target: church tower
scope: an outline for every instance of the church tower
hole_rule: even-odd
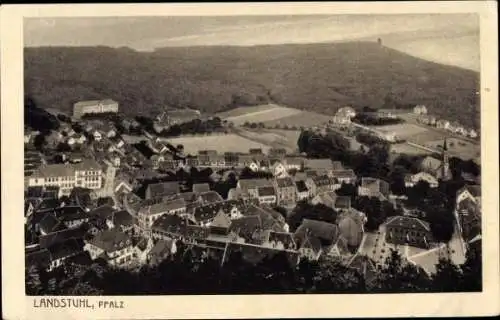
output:
[[[444,180],[448,180],[451,178],[450,176],[449,161],[449,157],[446,137],[444,140],[442,158],[443,158],[442,161],[443,161],[442,166],[442,179]]]

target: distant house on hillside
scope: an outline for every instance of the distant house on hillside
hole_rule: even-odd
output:
[[[341,114],[349,117],[350,118],[354,117],[356,116],[356,112],[353,107],[348,106],[340,108],[337,112],[337,114]]]
[[[191,109],[171,109],[164,111],[156,117],[153,124],[154,130],[158,133],[169,128],[171,126],[176,124],[180,124],[192,121],[192,120],[199,119],[201,115],[200,111]]]
[[[442,129],[447,129],[445,130],[449,129],[450,125],[450,122],[446,120],[441,119],[436,121],[436,127]]]
[[[416,114],[427,114],[427,109],[425,105],[418,105],[414,107],[413,112]]]

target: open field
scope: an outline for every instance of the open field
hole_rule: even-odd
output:
[[[383,126],[370,126],[370,128],[383,132],[393,132],[399,137],[405,139],[407,139],[415,135],[423,133],[429,131],[425,128],[414,124],[407,123],[404,123],[400,124],[391,125]]]
[[[267,145],[250,140],[235,134],[228,134],[226,135],[200,136],[190,137],[181,137],[164,139],[168,142],[174,145],[182,144],[184,147],[185,153],[190,154],[197,154],[199,150],[216,150],[220,153],[229,152],[248,152],[250,148],[262,148],[264,152],[271,148]]]
[[[469,142],[461,139],[451,138],[447,138],[447,144],[448,150],[451,155],[457,156],[465,160],[472,159],[480,159],[480,145]],[[442,138],[437,140],[427,141],[424,145],[429,147],[436,148],[443,145],[444,141]]]
[[[296,131],[292,131],[287,135],[285,134],[286,130],[278,130],[259,129],[255,130],[238,130],[237,134],[244,138],[272,147],[277,148],[285,148],[287,151],[292,152],[296,151],[297,147],[297,143],[298,135],[301,133]]]
[[[222,119],[224,119],[246,115],[263,111],[270,110],[278,108],[282,108],[280,106],[273,104],[264,104],[266,105],[251,106],[239,107],[226,111],[215,114]]]
[[[265,121],[264,124],[268,127],[273,127],[277,125],[281,127],[284,126],[300,128],[301,127],[310,127],[322,125],[328,122],[331,118],[331,116],[321,114],[313,112],[307,111],[300,111],[302,112],[281,117],[276,119]]]
[[[432,153],[423,149],[412,146],[406,143],[398,143],[396,144],[391,144],[391,153],[402,153],[412,155],[426,155]]]
[[[271,121],[291,116],[302,113],[302,111],[297,109],[283,107],[276,105],[263,105],[265,106],[243,108],[239,108],[234,110],[234,116],[229,111],[229,115],[223,119],[233,123],[238,126],[243,124],[246,122],[254,123]]]
[[[292,130],[272,129],[267,129],[264,131],[273,133],[281,136],[285,138],[288,144],[292,145],[297,148],[297,142],[301,132],[300,130]]]

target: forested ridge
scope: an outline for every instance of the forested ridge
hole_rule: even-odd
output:
[[[357,107],[386,108],[426,104],[431,114],[451,120],[457,120],[468,126],[477,126],[479,118],[479,105],[478,101],[479,75],[475,72],[450,66],[445,66],[424,60],[369,42],[328,44],[274,45],[246,47],[187,47],[159,49],[153,52],[138,52],[128,48],[90,47],[46,47],[25,49],[25,91],[39,107],[70,111],[73,103],[79,100],[90,99],[112,98],[119,102],[123,111],[129,114],[152,113],[166,106],[196,108],[208,114],[237,107],[271,102],[326,114],[334,114],[338,108],[348,104]]]

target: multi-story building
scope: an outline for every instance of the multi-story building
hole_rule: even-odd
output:
[[[290,177],[286,177],[284,178],[280,178],[276,179],[274,183],[277,195],[277,199],[278,205],[289,206],[296,204],[297,192],[297,188],[292,178]]]
[[[277,201],[276,191],[273,186],[266,186],[262,187],[258,187],[257,190],[259,204],[276,205]]]
[[[28,179],[28,186],[58,186],[60,189],[60,195],[69,195],[72,189],[76,187],[91,189],[100,189],[102,186],[102,168],[95,160],[86,160],[79,163],[71,164],[53,164],[40,166]]]
[[[237,184],[237,188],[242,190],[247,193],[250,197],[254,198],[258,198],[259,197],[257,189],[261,187],[273,186],[273,181],[269,179],[261,178],[259,179],[240,179]]]
[[[182,214],[186,212],[186,203],[183,198],[179,198],[171,201],[163,202],[150,205],[141,208],[138,212],[138,223],[140,228],[144,230],[148,229],[152,226],[153,222],[162,216],[166,214]]]
[[[388,200],[390,192],[390,187],[388,182],[379,179],[368,177],[363,177],[361,184],[358,188],[358,196],[375,197],[381,200]]]
[[[432,241],[432,235],[429,223],[426,222],[414,217],[404,216],[393,216],[385,223],[386,231],[386,241],[389,243],[405,245],[406,244],[412,246],[424,248],[428,248]]]
[[[305,182],[307,187],[310,192],[310,195],[314,196],[320,193],[332,191],[335,191],[341,185],[336,184],[334,180],[335,179],[333,179],[326,175],[321,175],[319,176],[315,176],[307,178]]]
[[[116,229],[110,229],[98,233],[90,240],[86,242],[84,250],[89,252],[91,259],[94,260],[98,258],[102,258],[106,260],[110,266],[125,267],[133,261],[134,250],[130,236],[125,233],[121,232]]]
[[[82,101],[78,102],[73,105],[73,118],[80,119],[84,114],[99,113],[117,113],[119,107],[116,101],[109,99],[104,100],[96,100]]]

